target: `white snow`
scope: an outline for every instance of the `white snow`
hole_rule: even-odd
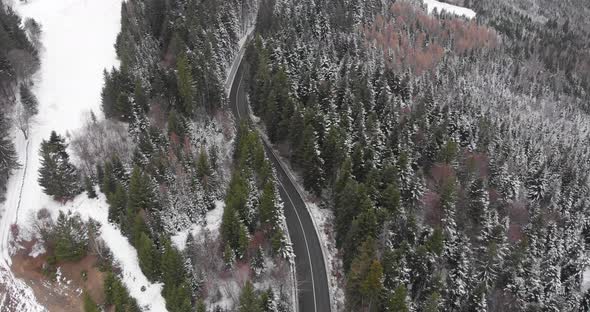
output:
[[[21,281],[13,277],[10,271],[10,226],[16,223],[22,226],[27,216],[44,207],[55,213],[56,209],[77,211],[86,218],[91,217],[102,224],[102,237],[113,252],[114,259],[121,268],[123,281],[132,296],[148,311],[166,311],[164,300],[160,293],[162,285],[149,283],[139,268],[136,251],[121,234],[120,230],[107,221],[107,203],[103,200],[89,200],[83,194],[63,207],[43,193],[37,182],[39,163],[38,150],[42,140],[48,138],[52,129],[63,135],[82,127],[84,114],[91,110],[100,116],[100,94],[103,83],[103,69],[118,65],[114,47],[115,39],[120,27],[120,8],[122,0],[31,0],[27,3],[14,1],[13,7],[24,18],[33,18],[42,25],[42,41],[44,48],[40,53],[41,67],[34,79],[36,83],[33,90],[40,102],[39,113],[31,129],[28,142],[20,133],[15,131],[15,143],[22,168],[14,172],[9,182],[5,203],[0,207],[2,211],[0,222],[0,282],[16,289],[9,292],[9,297],[15,293],[18,298],[11,297],[10,300],[19,301],[18,311],[40,311],[45,310],[36,303],[31,290]],[[146,287],[145,292],[140,291],[142,286]]]
[[[186,248],[187,239],[189,232],[194,236],[192,237],[198,238],[204,231],[208,231],[210,233],[215,237],[219,234],[219,229],[221,224],[223,212],[225,204],[224,201],[216,200],[214,209],[207,212],[205,220],[206,220],[206,224],[194,224],[188,229],[183,230],[178,232],[170,238],[175,247],[182,251]]]
[[[150,283],[140,269],[138,259],[137,252],[125,236],[123,236],[118,226],[108,222],[108,205],[103,194],[97,199],[91,199],[87,198],[86,194],[81,194],[73,200],[62,206],[58,203],[51,201],[45,208],[57,215],[56,211],[61,210],[65,212],[69,212],[77,213],[86,221],[91,218],[101,224],[101,237],[106,243],[112,253],[115,264],[121,268],[122,281],[129,291],[131,296],[136,299],[143,311],[152,311],[157,312],[166,311],[165,301],[161,294],[162,287],[162,283]],[[140,290],[145,286],[145,291]]]
[[[423,1],[427,8],[427,12],[430,14],[435,8],[439,12],[445,11],[459,16],[463,16],[469,19],[475,18],[476,12],[472,10],[467,8],[446,3],[435,0],[423,0]]]
[[[589,289],[590,289],[590,268],[586,268],[583,272],[581,287],[583,292],[584,292]]]

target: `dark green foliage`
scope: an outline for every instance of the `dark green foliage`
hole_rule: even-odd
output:
[[[14,145],[11,140],[10,133],[10,126],[8,120],[4,114],[0,114],[0,193],[3,194],[5,189],[8,178],[13,170],[19,167],[18,159]],[[0,198],[3,197],[0,194]]]
[[[212,172],[208,159],[207,153],[204,148],[201,148],[198,159],[197,164],[197,174],[202,181],[205,177],[209,177],[210,176]]]
[[[106,118],[115,118],[121,120],[128,121],[131,116],[132,110],[130,98],[132,97],[134,89],[134,85],[131,78],[129,76],[124,70],[120,70],[113,68],[110,72],[104,71],[104,77],[105,83],[103,87],[101,95],[102,101],[102,109]]]
[[[114,273],[109,271],[105,276],[104,284],[105,300],[105,304],[108,306],[115,306],[115,311],[136,312],[141,312],[135,300],[129,294],[126,288],[122,283],[118,277],[114,275]]]
[[[147,234],[143,232],[140,233],[139,239],[136,245],[137,250],[138,254],[139,263],[142,271],[146,276],[149,280],[154,281],[157,273],[157,261],[156,263],[157,256],[154,244]]]
[[[38,100],[27,85],[21,82],[20,87],[20,94],[21,102],[25,111],[25,112],[28,116],[32,116],[37,114],[38,112]]]
[[[407,291],[405,285],[401,285],[396,288],[394,292],[390,297],[388,305],[389,311],[402,312],[408,312],[410,311],[408,306]]]
[[[303,135],[303,141],[301,149],[301,157],[303,170],[304,186],[308,189],[313,191],[317,195],[321,194],[323,183],[323,163],[321,158],[320,158],[316,135],[312,127],[309,124],[305,129]]]
[[[108,217],[111,222],[120,223],[123,219],[121,218],[125,215],[127,202],[127,194],[125,190],[121,184],[117,182],[114,193],[107,194],[107,200],[109,204],[109,210]]]
[[[96,198],[97,196],[96,192],[94,188],[94,184],[91,179],[90,177],[86,176],[84,180],[85,188],[88,198],[93,199],[91,198]]]
[[[79,179],[77,169],[70,163],[68,154],[66,151],[67,146],[65,143],[65,139],[55,133],[53,130],[48,141],[43,140],[39,153],[41,160],[41,167],[39,171],[38,183],[43,187],[45,193],[57,200],[65,201],[72,198],[80,192]]]
[[[84,312],[100,312],[100,310],[99,308],[87,292],[84,292],[83,297],[83,302]]]
[[[264,188],[261,196],[259,209],[260,213],[259,215],[259,219],[262,225],[272,225],[274,221],[273,219],[276,215],[275,208],[275,196],[274,187],[272,183],[267,183]]]
[[[76,261],[85,256],[88,248],[88,235],[87,228],[78,215],[66,215],[60,211],[55,227],[51,236],[54,246],[54,253],[57,261]]]
[[[252,284],[248,281],[242,289],[242,292],[239,299],[239,303],[238,312],[261,312],[263,311],[260,300],[255,292]]]
[[[182,53],[177,59],[176,65],[177,69],[177,76],[178,89],[180,97],[180,104],[179,111],[183,112],[184,116],[192,116],[195,108],[194,99],[193,80],[190,65],[188,60],[186,54]]]
[[[166,305],[169,311],[180,312],[191,312],[191,294],[186,282],[182,255],[172,246],[169,240],[165,240],[163,244],[163,251],[160,264],[162,279],[164,286],[162,293],[166,301]]]

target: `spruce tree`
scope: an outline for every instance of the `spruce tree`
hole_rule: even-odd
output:
[[[260,201],[259,210],[259,218],[261,225],[265,226],[272,225],[274,220],[273,219],[275,215],[275,198],[274,187],[272,183],[268,182],[265,186],[262,193]]]
[[[253,285],[248,281],[242,289],[242,292],[239,299],[239,303],[238,312],[262,312],[262,308],[259,299],[255,292]]]
[[[177,59],[176,68],[177,66],[177,79],[178,89],[180,97],[181,103],[181,109],[185,116],[192,116],[194,109],[194,98],[193,81],[190,64],[188,59],[185,53],[181,53],[181,55]]]
[[[94,184],[91,179],[90,177],[86,176],[84,180],[85,185],[85,189],[87,193],[88,198],[93,199],[91,198],[96,198],[97,196],[96,192],[94,188]]]
[[[317,143],[317,139],[313,128],[311,125],[307,125],[304,131],[303,138],[303,145],[301,149],[304,184],[305,188],[311,190],[315,195],[320,195],[323,187],[323,169],[322,171],[323,162],[319,154],[319,147]]]
[[[154,249],[155,249],[154,245],[152,241],[146,233],[142,232],[140,235],[137,247],[139,263],[142,271],[146,276],[149,280],[154,281],[156,277],[156,268],[154,258],[155,253]]]
[[[21,102],[24,108],[27,115],[30,116],[36,115],[38,112],[38,100],[27,85],[21,82],[20,87],[20,94]]]
[[[0,114],[0,191],[5,189],[6,182],[10,175],[11,171],[19,167],[18,158],[16,152],[15,147],[10,137],[10,126],[9,121],[4,114]]]
[[[99,308],[87,292],[84,292],[83,296],[83,300],[84,312],[100,312],[100,310]]]
[[[66,151],[67,146],[64,138],[56,134],[56,132],[52,131],[49,141],[43,140],[39,154],[41,158],[41,167],[39,171],[38,183],[43,187],[45,193],[57,200],[69,200],[79,192],[80,188],[78,184],[78,174],[76,169],[69,161],[69,156]]]

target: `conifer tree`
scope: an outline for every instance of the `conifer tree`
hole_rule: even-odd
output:
[[[122,217],[126,216],[125,215],[127,203],[127,194],[125,190],[121,184],[117,182],[114,193],[112,193],[107,196],[107,200],[109,204],[108,218],[110,222],[118,224],[123,221]]]
[[[86,176],[84,180],[85,180],[85,187],[87,194],[88,198],[93,199],[91,198],[96,198],[97,196],[96,192],[94,188],[94,185],[90,177]]]
[[[83,299],[84,312],[100,312],[100,310],[99,308],[87,292],[84,292]]]
[[[58,200],[66,200],[70,199],[78,193],[80,189],[78,183],[78,174],[76,168],[69,161],[69,156],[66,151],[67,146],[64,138],[56,134],[53,130],[48,141],[42,140],[40,152],[41,162],[41,167],[39,171],[38,183],[43,187],[45,193]]]
[[[301,152],[302,158],[304,185],[307,189],[312,190],[317,196],[321,193],[323,185],[323,169],[322,171],[323,162],[319,154],[319,147],[317,143],[317,139],[313,128],[311,125],[307,125],[304,131],[303,138],[303,144]]]
[[[10,127],[8,119],[6,118],[4,114],[0,114],[0,191],[4,190],[5,186],[7,180],[10,175],[11,171],[19,167],[18,158],[16,152],[15,147],[10,137]]]
[[[242,292],[239,299],[239,303],[238,312],[261,312],[263,311],[258,297],[255,292],[253,285],[248,281],[242,289]]]
[[[154,281],[156,277],[155,248],[153,242],[145,232],[142,232],[139,237],[139,240],[137,245],[138,257],[140,266],[142,271],[146,276],[149,280]]]
[[[183,113],[187,116],[192,116],[194,111],[194,96],[193,81],[190,64],[188,59],[185,53],[181,53],[177,60],[176,66],[177,68],[177,72],[178,90],[180,95],[181,105],[181,109]]]
[[[27,115],[30,116],[36,115],[38,112],[38,100],[27,85],[21,82],[20,87],[20,94],[21,102],[25,110]]]

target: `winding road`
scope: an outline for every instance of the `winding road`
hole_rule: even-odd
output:
[[[306,206],[291,177],[287,172],[267,141],[263,139],[265,149],[268,156],[272,162],[277,174],[280,195],[284,203],[286,221],[295,254],[296,276],[298,284],[298,310],[306,312],[331,312],[331,307],[329,285],[321,244],[312,219]],[[246,120],[250,122],[246,92],[246,85],[243,76],[247,64],[241,61],[241,56],[237,56],[239,63],[234,65],[235,74],[230,82],[229,102],[237,120]]]

